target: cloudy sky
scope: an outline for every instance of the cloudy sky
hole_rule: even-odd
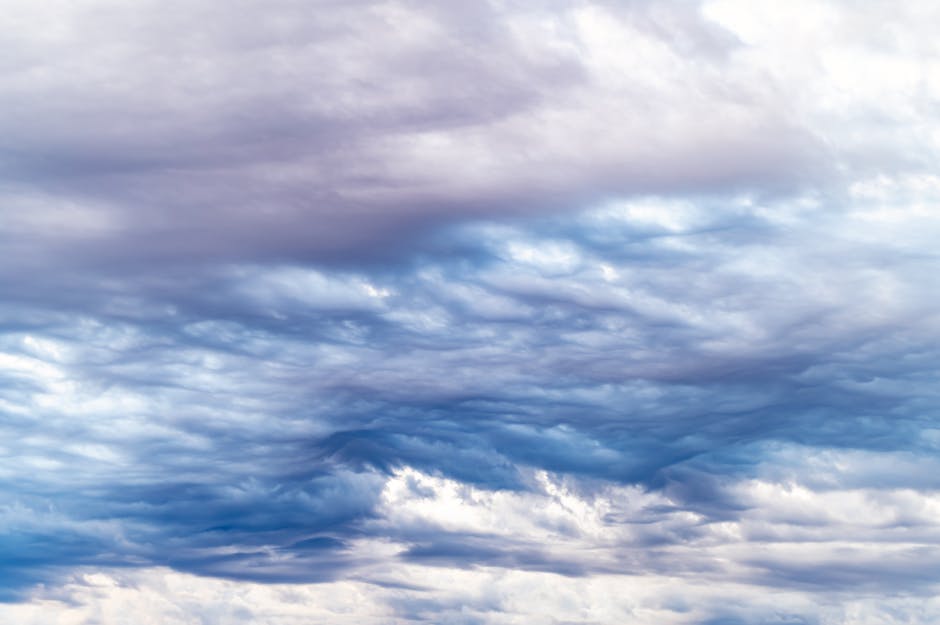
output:
[[[940,623],[940,89],[940,4],[924,1],[577,0],[0,0],[0,620],[19,625],[871,625]]]

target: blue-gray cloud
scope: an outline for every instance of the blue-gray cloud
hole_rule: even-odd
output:
[[[586,578],[614,575],[675,577],[846,600],[854,593],[930,595],[936,586],[937,394],[937,198],[930,84],[911,92],[932,53],[916,10],[888,18],[877,4],[850,17],[836,6],[808,16],[827,28],[790,26],[811,44],[791,63],[788,44],[745,9],[714,3],[549,2],[534,6],[298,1],[119,5],[89,0],[40,8],[17,0],[1,19],[48,28],[17,27],[1,86],[0,227],[0,374],[1,600],[21,601],[41,585],[63,585],[75,571],[168,569],[208,577],[261,583],[359,581],[418,593],[389,600],[397,614],[423,622],[487,622],[502,600],[476,596],[473,616],[452,616],[459,599],[408,586],[395,567],[523,571]],[[775,612],[746,596],[739,605],[666,606],[692,623],[833,623],[798,606]],[[912,54],[868,34],[882,18],[911,30]],[[844,63],[846,50],[866,54],[886,92],[875,93]]]
[[[349,550],[350,541],[376,537],[405,544],[401,560],[436,566],[492,566],[576,574],[696,569],[719,575],[716,562],[686,563],[669,550],[708,539],[711,523],[741,522],[757,505],[736,489],[743,479],[795,480],[815,488],[934,489],[936,482],[915,472],[934,452],[929,393],[922,390],[937,368],[931,324],[909,322],[925,311],[920,289],[930,257],[907,255],[888,268],[873,245],[847,263],[832,263],[854,241],[829,235],[829,249],[808,252],[803,241],[815,238],[811,219],[779,226],[739,206],[720,208],[703,199],[701,206],[653,204],[679,221],[668,228],[645,222],[650,200],[568,217],[495,227],[483,224],[443,232],[412,260],[358,271],[302,265],[217,265],[181,277],[154,269],[140,282],[123,270],[84,284],[84,294],[30,292],[7,306],[5,431],[17,443],[5,483],[23,523],[9,526],[11,546],[4,570],[8,588],[16,590],[75,566],[169,566],[183,572],[259,581],[325,581],[352,574],[363,561]],[[383,481],[404,466],[490,490],[529,491],[531,469],[596,484],[639,485],[668,498],[645,512],[609,516],[608,523],[648,528],[621,545],[627,567],[554,551],[531,538],[382,523],[379,505]],[[908,566],[905,573],[862,559],[787,563],[772,553],[743,559],[753,583],[779,587],[820,585],[832,590],[931,585],[934,570]],[[914,463],[900,472],[809,474],[785,456],[766,461],[774,446],[890,455]],[[787,533],[819,527],[819,517],[785,518]],[[898,556],[898,568],[930,543],[927,527],[910,554]],[[693,522],[671,527],[666,520],[683,511],[697,515]],[[753,529],[755,541],[775,543],[774,530]],[[856,530],[858,539],[877,540],[877,534]],[[899,519],[888,527],[924,523]],[[769,259],[755,268],[753,254]]]

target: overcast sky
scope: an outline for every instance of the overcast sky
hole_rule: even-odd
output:
[[[883,625],[940,623],[940,48],[940,3],[924,1],[575,0],[0,0],[0,620],[19,625]]]

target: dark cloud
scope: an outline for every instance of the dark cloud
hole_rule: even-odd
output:
[[[4,81],[2,130],[9,146],[0,157],[10,229],[4,243],[24,262],[35,267],[120,264],[146,271],[152,263],[193,262],[216,258],[357,261],[394,256],[429,227],[468,218],[580,208],[587,201],[617,193],[789,188],[811,183],[826,166],[821,140],[777,108],[731,61],[734,39],[701,15],[695,3],[663,9],[644,3],[588,6],[570,2],[527,8],[483,3],[468,9],[452,2],[434,9],[410,2],[297,3],[288,0],[269,3],[242,2],[222,8],[211,2],[118,6],[108,2],[59,3],[42,10],[19,2],[10,7],[9,21],[46,20],[46,30],[23,29],[9,50],[17,68]],[[635,38],[639,51],[630,62],[604,56],[607,37]],[[657,76],[667,67],[678,76]]]

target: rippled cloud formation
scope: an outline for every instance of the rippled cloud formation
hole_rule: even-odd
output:
[[[25,624],[264,623],[814,625],[937,622],[940,582],[940,294],[939,46],[932,32],[940,13],[931,3],[555,1],[534,2],[50,1],[9,0],[3,10],[0,169],[0,446],[0,615]]]

